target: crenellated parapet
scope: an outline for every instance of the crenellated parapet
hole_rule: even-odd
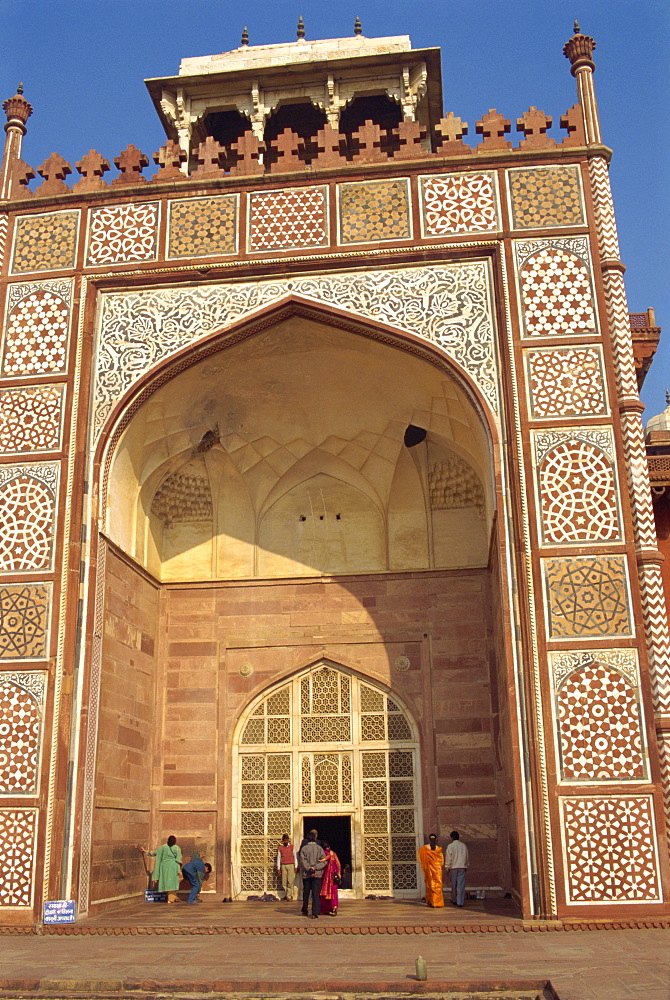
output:
[[[553,118],[532,106],[515,121],[522,138],[516,146],[508,138],[512,121],[492,108],[476,124],[476,133],[482,141],[470,146],[464,140],[470,126],[451,112],[438,121],[433,130],[408,118],[387,129],[372,120],[366,120],[359,128],[347,133],[327,124],[310,137],[302,135],[290,127],[284,128],[276,138],[260,141],[250,128],[233,142],[223,143],[209,135],[192,150],[188,174],[184,171],[187,155],[177,140],[170,140],[150,157],[159,169],[150,177],[144,176],[151,159],[132,144],[112,160],[120,173],[109,182],[104,176],[110,169],[110,163],[96,150],[90,150],[75,165],[80,178],[69,188],[64,179],[73,172],[71,165],[54,152],[36,171],[44,180],[33,193],[27,183],[35,174],[28,165],[14,161],[13,184],[5,200],[97,192],[116,187],[167,181],[178,183],[194,180],[236,178],[247,176],[345,168],[359,165],[386,164],[416,160],[435,163],[457,157],[510,154],[519,159],[526,153],[571,150],[585,145],[580,109],[575,105],[560,117],[560,125],[568,134],[560,141],[548,134]]]
[[[113,160],[120,174],[108,181],[109,163],[93,149],[75,164],[81,178],[71,187],[64,182],[73,167],[54,153],[37,171],[44,180],[35,191],[28,188],[30,167],[20,161],[20,143],[31,108],[20,91],[3,103],[8,119],[1,200],[97,192],[135,184],[212,180],[380,165],[416,160],[437,165],[437,161],[486,156],[494,159],[561,155],[601,143],[593,81],[595,41],[578,28],[563,49],[577,81],[579,101],[556,118],[533,105],[513,120],[493,108],[481,116],[473,130],[480,142],[465,141],[470,126],[453,112],[443,113],[439,49],[413,50],[408,36],[366,39],[358,22],[352,38],[308,41],[303,25],[295,43],[252,47],[246,33],[239,48],[219,55],[182,60],[179,76],[145,81],[169,139],[152,157],[159,170],[150,178],[144,175],[151,158],[132,145]],[[514,144],[511,135],[514,125],[523,138]],[[565,131],[563,137],[551,133],[552,126]]]

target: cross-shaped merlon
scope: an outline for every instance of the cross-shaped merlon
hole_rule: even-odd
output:
[[[148,157],[133,145],[131,144],[114,159],[114,163],[120,171],[120,175],[112,181],[112,185],[128,185],[133,184],[146,183],[146,179],[141,174],[143,169],[149,165]]]

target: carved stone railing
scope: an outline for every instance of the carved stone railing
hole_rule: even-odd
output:
[[[414,160],[432,160],[509,151],[519,153],[585,146],[582,109],[576,104],[560,117],[560,125],[568,134],[559,142],[547,134],[553,119],[533,106],[516,120],[516,130],[524,135],[516,148],[506,137],[511,131],[511,121],[492,108],[477,122],[475,132],[483,139],[472,147],[462,140],[468,133],[468,124],[450,112],[437,124],[433,136],[418,122],[406,119],[395,128],[387,129],[367,120],[356,132],[344,133],[327,124],[314,135],[306,138],[287,128],[274,139],[262,143],[249,129],[237,141],[223,145],[210,136],[194,150],[186,173],[186,154],[176,141],[170,140],[151,157],[159,170],[149,179],[142,174],[149,165],[149,158],[131,144],[113,160],[120,174],[109,183],[102,176],[111,169],[109,162],[95,150],[91,150],[75,164],[81,178],[70,188],[64,181],[72,172],[72,166],[55,152],[36,170],[43,182],[33,191],[27,186],[36,176],[33,168],[17,157],[12,164],[10,200],[98,191],[118,186],[268,174]]]

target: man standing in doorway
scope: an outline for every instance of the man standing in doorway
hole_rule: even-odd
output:
[[[445,865],[450,874],[451,884],[451,903],[459,907],[464,907],[466,871],[469,865],[469,856],[467,846],[462,842],[458,831],[452,831],[450,835],[451,841],[446,850]]]
[[[321,879],[327,860],[324,850],[316,841],[316,831],[311,831],[308,835],[307,841],[301,848],[299,854],[300,867],[303,885],[302,915],[308,916],[310,894],[312,898],[312,918],[317,919],[320,914],[320,901]]]
[[[284,901],[293,900],[295,876],[298,864],[296,851],[290,839],[288,834],[283,834],[281,843],[278,846],[276,861],[277,870],[280,875],[282,888],[285,892]]]

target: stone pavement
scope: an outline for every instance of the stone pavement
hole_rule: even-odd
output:
[[[410,909],[390,901],[384,905],[360,901],[346,905],[337,917],[313,921],[298,917],[303,934],[293,930],[298,924],[289,904],[221,904],[213,899],[194,907],[147,904],[140,907],[152,925],[141,925],[133,906],[77,925],[85,934],[2,936],[0,943],[0,992],[48,990],[57,998],[71,991],[110,993],[133,989],[199,992],[318,990],[334,993],[387,989],[408,991],[418,986],[413,977],[415,958],[421,953],[428,964],[428,989],[446,989],[448,984],[495,984],[550,981],[560,1000],[670,1000],[670,930],[660,927],[589,930],[552,925],[528,926],[510,913],[495,916],[481,912],[428,911],[414,903]],[[221,933],[223,910],[229,927],[236,925],[239,936]],[[440,921],[449,926],[449,933],[439,933]],[[174,936],[171,926],[187,932]],[[106,925],[108,933],[97,933]]]

